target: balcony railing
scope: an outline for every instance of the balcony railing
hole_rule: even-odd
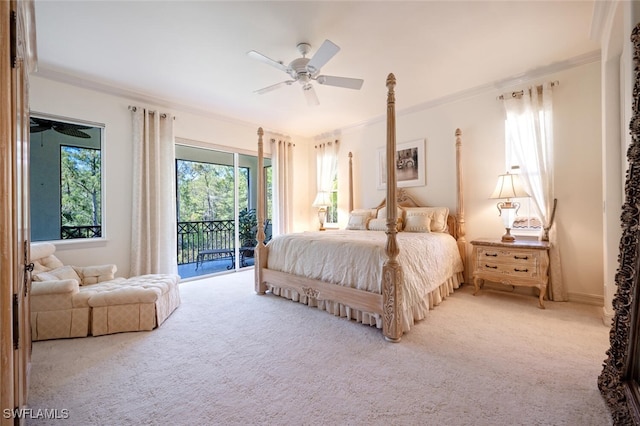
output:
[[[101,238],[101,225],[95,226],[61,226],[61,239],[76,239],[97,238]]]
[[[234,238],[235,220],[216,220],[212,221],[178,222],[177,233],[177,256],[179,265],[197,262],[198,253],[203,250],[218,249],[235,249]]]
[[[193,263],[197,263],[199,253],[206,250],[219,249],[224,249],[235,250],[235,220],[215,220],[213,221],[203,221],[181,222],[177,222],[177,255],[178,265]],[[61,228],[62,239],[89,238],[101,237],[101,226],[80,226],[76,227],[66,226]],[[270,240],[271,236],[271,224],[267,219],[267,226],[265,230],[266,237],[266,241]],[[250,256],[252,254],[247,251],[245,254]]]

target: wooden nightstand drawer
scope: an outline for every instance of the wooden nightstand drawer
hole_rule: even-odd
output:
[[[505,264],[494,262],[483,262],[478,264],[477,270],[503,275],[506,277],[511,277],[534,278],[538,276],[538,273],[536,265],[517,265]]]
[[[511,265],[518,265],[518,266],[535,268],[539,261],[539,252],[530,250],[506,249],[499,249],[491,247],[478,247],[477,252],[477,259],[478,263],[486,262],[499,263],[507,263]]]
[[[477,294],[481,281],[488,280],[515,286],[530,286],[539,288],[540,292],[539,301],[539,307],[544,308],[543,299],[548,281],[548,270],[549,262],[548,251],[549,247],[548,243],[524,240],[513,243],[504,243],[499,240],[482,239],[473,241],[473,278]]]

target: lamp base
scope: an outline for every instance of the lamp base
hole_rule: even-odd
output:
[[[501,241],[510,243],[515,242],[515,237],[510,234],[510,228],[506,228],[506,232],[502,237]]]
[[[326,214],[327,212],[325,207],[321,207],[318,211],[319,225],[319,231],[324,231],[325,229],[324,225],[325,225],[326,218]]]

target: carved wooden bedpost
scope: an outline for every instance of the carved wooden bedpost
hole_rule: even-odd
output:
[[[265,294],[266,290],[266,286],[263,281],[262,270],[266,265],[266,247],[264,243],[265,238],[264,223],[265,211],[265,201],[266,195],[264,185],[264,175],[263,140],[264,131],[260,126],[257,131],[258,137],[258,175],[257,179],[258,193],[257,218],[257,233],[256,237],[257,243],[254,253],[255,259],[255,265],[254,269],[255,275],[255,290],[257,294]]]
[[[353,201],[353,174],[352,159],[353,155],[350,151],[348,154],[349,160],[349,188],[348,213],[352,213],[350,212],[353,211],[354,202]]]
[[[467,274],[468,270],[467,265],[468,267],[466,248],[464,208],[462,164],[462,150],[461,131],[458,127],[455,132],[456,140],[456,165],[457,187],[457,226],[456,233],[457,243],[461,258],[465,267],[464,272],[464,277],[465,281],[469,281]]]
[[[388,341],[399,342],[402,335],[402,320],[401,316],[402,296],[401,280],[402,276],[402,269],[397,260],[399,249],[396,238],[397,230],[396,170],[395,160],[396,152],[395,105],[395,95],[394,90],[396,83],[395,76],[391,73],[387,77],[386,85],[388,89],[387,108],[387,149],[386,153],[387,167],[387,190],[386,201],[387,211],[386,232],[387,236],[386,251],[388,258],[383,265],[382,276],[383,318],[383,334]]]

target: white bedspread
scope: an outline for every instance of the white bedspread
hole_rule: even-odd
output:
[[[385,252],[386,234],[381,231],[330,230],[324,231],[297,233],[278,236],[269,242],[267,268],[381,294],[381,282],[382,266],[387,257]],[[400,251],[398,262],[402,265],[405,321],[410,322],[404,328],[413,324],[413,319],[422,319],[429,306],[428,298],[431,293],[463,271],[463,264],[454,238],[449,233],[417,233],[401,232],[396,235]]]

